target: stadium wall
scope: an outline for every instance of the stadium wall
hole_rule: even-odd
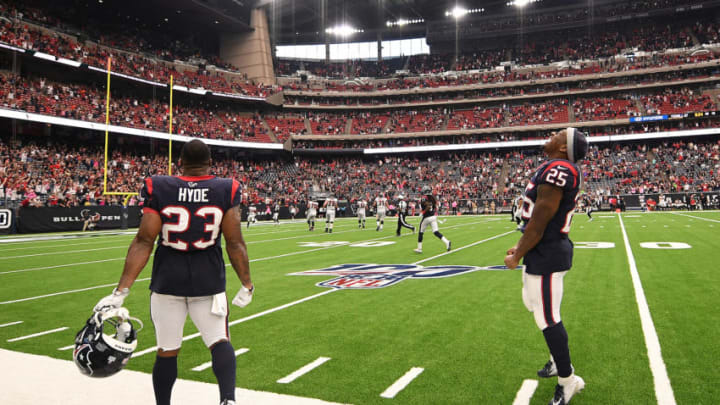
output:
[[[220,58],[239,67],[242,72],[247,74],[248,78],[267,85],[277,84],[272,61],[272,48],[270,40],[266,11],[258,8],[251,11],[251,26],[253,30],[248,33],[227,33],[220,36]]]

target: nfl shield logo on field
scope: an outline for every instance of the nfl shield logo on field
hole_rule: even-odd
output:
[[[390,264],[386,265],[370,264],[342,264],[323,269],[313,270],[288,274],[292,275],[313,275],[336,276],[335,278],[317,283],[316,286],[338,289],[373,289],[382,288],[396,284],[408,278],[419,279],[444,278],[477,271],[497,271],[508,270],[507,266],[489,266],[485,267],[454,265],[446,265],[426,267],[412,264]]]

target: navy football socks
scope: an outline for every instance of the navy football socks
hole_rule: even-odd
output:
[[[153,369],[152,377],[155,396],[157,405],[170,405],[170,401],[172,388],[177,377],[177,357],[163,357],[157,356]]]
[[[559,377],[569,377],[572,373],[572,369],[568,343],[568,336],[563,324],[562,321],[554,325],[547,327],[542,331],[551,354],[552,355],[557,367]]]
[[[211,351],[212,359],[212,368],[218,382],[220,393],[220,400],[235,400],[236,376],[236,360],[233,347],[229,342],[226,341],[215,344]]]

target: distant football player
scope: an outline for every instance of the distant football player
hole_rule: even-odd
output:
[[[247,223],[247,227],[248,229],[251,223],[253,224],[257,222],[256,218],[257,214],[257,209],[255,205],[251,205],[248,209]]]
[[[361,198],[357,203],[357,212],[358,224],[358,228],[365,228],[367,203],[364,199]]]
[[[586,194],[584,197],[585,212],[589,219],[589,222],[593,221],[592,213],[593,211],[593,202],[590,196]]]
[[[518,224],[519,226],[522,221],[521,216],[521,209],[523,201],[523,196],[521,192],[513,201],[512,212],[512,221],[516,222],[517,226]]]
[[[411,230],[415,234],[415,226],[409,225],[406,221],[406,217],[408,213],[408,205],[405,200],[403,195],[399,195],[397,208],[398,212],[398,221],[397,225],[396,236],[401,236],[401,229],[404,227]]]
[[[275,202],[275,203],[273,206],[273,214],[272,218],[275,225],[279,225],[279,215],[281,207],[279,202]]]
[[[314,231],[316,218],[319,204],[317,202],[313,201],[309,201],[307,207],[307,224],[308,222],[309,231]]]
[[[101,216],[98,212],[91,213],[90,209],[83,209],[81,212],[81,217],[84,219],[83,232],[95,229],[96,225],[100,220]]]
[[[386,215],[387,203],[387,199],[382,192],[374,201],[374,205],[376,212],[376,231],[380,231],[383,229],[384,221]]]
[[[290,217],[291,215],[291,220],[294,220],[296,215],[297,215],[298,210],[296,206],[293,204],[292,204],[289,209]]]
[[[560,316],[560,307],[563,294],[563,279],[572,265],[573,245],[568,236],[576,203],[576,197],[582,181],[581,172],[575,162],[582,160],[587,153],[588,147],[586,136],[573,127],[553,134],[543,147],[549,160],[540,166],[527,185],[522,210],[523,234],[518,243],[507,251],[505,262],[508,268],[515,269],[523,258],[526,267],[523,276],[522,299],[528,310],[533,313],[536,324],[542,331],[551,355],[545,367],[538,371],[538,376],[546,378],[558,375],[558,382],[551,404],[567,404],[575,394],[584,388],[584,380],[575,375],[570,356],[567,333]]]
[[[451,251],[451,241],[446,238],[443,234],[439,232],[437,215],[438,209],[438,203],[436,198],[432,194],[432,190],[428,187],[423,187],[423,198],[421,205],[422,213],[418,236],[418,246],[414,251],[417,253],[422,253],[423,235],[428,226],[430,226],[434,235],[444,243],[447,251]]]
[[[336,214],[336,210],[338,206],[338,202],[337,198],[333,197],[328,197],[325,201],[323,205],[325,209],[326,214],[325,221],[326,219],[325,233],[332,233],[333,229],[333,226]]]
[[[183,176],[153,176],[146,179],[141,194],[144,199],[143,217],[138,231],[128,250],[122,275],[112,294],[100,300],[94,310],[121,307],[133,284],[148,261],[157,238],[150,287],[150,314],[155,327],[158,348],[152,375],[156,404],[169,405],[173,386],[178,372],[177,358],[183,339],[183,331],[188,313],[212,356],[212,368],[218,382],[222,405],[235,404],[236,372],[235,354],[228,331],[228,309],[226,293],[226,273],[221,244],[221,234],[225,238],[226,252],[242,286],[231,303],[243,307],[251,302],[254,288],[251,280],[246,246],[241,231],[242,224],[239,206],[242,198],[240,185],[236,180],[219,178],[210,175],[210,150],[201,140],[194,140],[184,145],[178,165],[182,170]]]

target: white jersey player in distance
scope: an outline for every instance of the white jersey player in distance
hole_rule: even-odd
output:
[[[257,222],[256,218],[257,212],[257,210],[256,206],[252,205],[248,208],[247,227],[248,229],[251,223],[253,223],[253,224]]]
[[[365,200],[361,198],[357,202],[357,212],[358,224],[358,228],[365,228],[366,216],[366,212],[368,204]]]
[[[315,226],[315,222],[317,215],[318,208],[319,204],[317,202],[313,201],[309,201],[307,207],[307,222],[309,227],[309,231],[313,231]]]
[[[324,201],[323,207],[325,208],[326,222],[325,233],[332,233],[334,221],[335,220],[336,212],[338,206],[338,202],[337,198],[333,197],[329,197]]]
[[[380,231],[383,229],[384,221],[386,214],[387,209],[388,201],[384,194],[381,194],[375,199],[374,204],[376,212],[376,231]]]

